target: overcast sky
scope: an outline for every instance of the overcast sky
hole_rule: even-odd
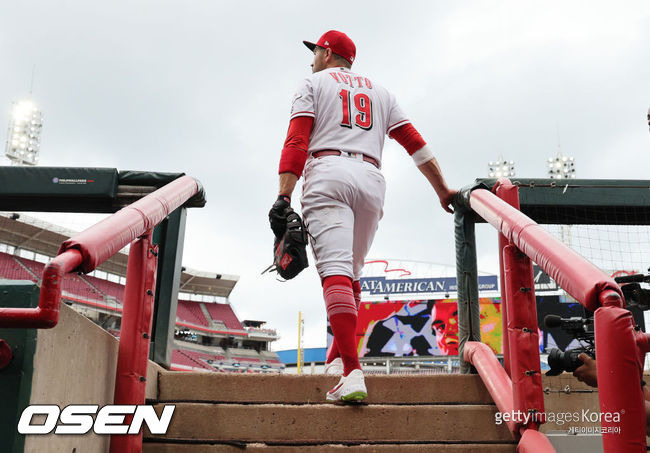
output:
[[[650,179],[650,136],[645,118],[650,102],[650,3],[646,1],[422,1],[396,2],[226,1],[24,1],[0,4],[0,127],[8,122],[11,102],[29,96],[32,67],[36,65],[33,98],[44,114],[40,165],[106,167],[130,170],[184,172],[201,180],[207,194],[207,207],[189,211],[184,263],[191,268],[241,276],[230,298],[240,319],[264,319],[283,336],[274,349],[296,347],[298,310],[306,320],[306,346],[325,346],[325,312],[318,279],[313,265],[294,280],[283,284],[260,272],[271,263],[272,236],[266,215],[276,196],[278,156],[287,130],[291,97],[301,79],[309,74],[312,56],[300,41],[317,39],[327,29],[343,30],[357,43],[357,58],[353,69],[388,87],[433,149],[451,186],[460,187],[487,175],[487,162],[500,155],[515,161],[518,177],[545,177],[545,159],[556,154],[559,143],[564,154],[574,156],[579,178]],[[409,259],[454,264],[452,217],[440,209],[434,193],[398,144],[387,139],[382,167],[387,181],[385,215],[368,258]],[[480,268],[495,270],[492,244],[481,252]]]

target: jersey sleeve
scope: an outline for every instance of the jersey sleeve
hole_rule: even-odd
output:
[[[411,123],[407,123],[393,129],[389,136],[394,139],[405,148],[408,153],[413,159],[414,163],[418,166],[421,165],[430,160],[434,157],[432,152],[426,145],[426,143],[419,133]]]
[[[279,167],[279,174],[289,172],[300,178],[308,155],[308,150],[310,134],[314,119],[312,117],[302,116],[291,120],[282,152]]]
[[[315,112],[313,88],[313,79],[310,76],[301,83],[293,97],[290,118],[290,120],[302,116],[306,116],[315,117]]]
[[[392,129],[389,135],[389,137],[396,140],[400,145],[404,147],[408,154],[412,156],[416,152],[426,145],[426,143],[420,134],[411,123],[408,123]]]
[[[390,106],[386,134],[389,134],[395,129],[411,122],[406,116],[399,105],[397,104],[396,99],[394,95],[390,94]]]

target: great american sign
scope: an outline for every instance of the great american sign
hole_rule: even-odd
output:
[[[423,294],[456,292],[458,287],[456,277],[422,278],[404,279],[406,278],[390,279],[383,277],[363,277],[360,279],[361,291],[371,295]],[[498,278],[494,275],[487,276],[479,276],[478,281],[479,291],[498,291]]]

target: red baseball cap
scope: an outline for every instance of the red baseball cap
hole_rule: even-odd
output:
[[[330,48],[332,52],[344,58],[352,64],[354,61],[356,54],[356,47],[352,40],[344,33],[336,30],[330,30],[323,34],[316,44],[308,41],[302,41],[312,52],[316,46],[324,48]]]

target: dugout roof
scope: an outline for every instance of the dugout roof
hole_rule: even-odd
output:
[[[535,179],[512,177],[511,182],[519,187],[519,192],[521,211],[535,221],[542,224],[590,224],[645,225],[650,224],[650,180],[599,180],[577,179]],[[463,189],[463,191],[479,186],[490,189],[495,185],[497,179],[477,179],[475,185]],[[475,221],[484,222],[477,214]]]
[[[185,174],[138,171],[119,171],[113,168],[93,168],[0,166],[0,211],[8,211],[0,213],[0,242],[50,257],[56,256],[61,243],[77,233],[25,214],[30,211],[45,212],[113,213]],[[223,297],[228,297],[238,280],[238,276],[203,272],[183,267],[180,280],[180,291],[193,294]],[[98,270],[126,277],[128,254],[123,250],[99,266]],[[184,204],[184,208],[203,207],[206,202],[204,190],[200,186],[198,193]]]
[[[113,213],[159,188],[181,177],[185,173],[170,173],[131,171],[119,171],[113,168],[97,168],[0,166],[0,211],[75,212]],[[204,189],[200,186],[197,194],[185,203],[184,207],[203,207],[206,202]]]

